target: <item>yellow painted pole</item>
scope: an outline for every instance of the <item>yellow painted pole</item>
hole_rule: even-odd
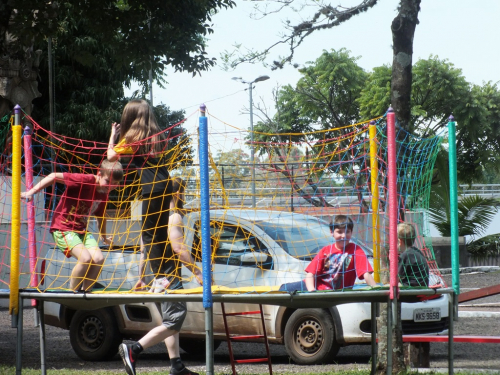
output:
[[[10,274],[10,292],[9,315],[18,315],[19,307],[19,276],[20,272],[19,267],[20,231],[21,212],[20,208],[21,180],[21,140],[22,128],[20,118],[21,107],[17,104],[14,109],[14,123],[12,127],[12,189],[11,228],[11,256],[10,263],[11,267]]]
[[[373,247],[374,269],[374,278],[376,282],[380,282],[380,241],[379,218],[379,196],[378,173],[378,163],[377,158],[378,146],[375,121],[371,121],[369,126],[370,146],[370,163],[371,185],[372,201],[371,199],[372,209]]]

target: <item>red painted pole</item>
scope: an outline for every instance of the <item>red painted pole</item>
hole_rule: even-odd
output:
[[[27,201],[28,246],[30,270],[31,276],[30,285],[34,287],[38,286],[38,278],[36,272],[36,263],[37,259],[36,240],[35,211],[34,199]],[[24,142],[25,178],[26,186],[26,190],[33,188],[33,173],[32,150],[32,129],[27,125],[24,130],[24,134],[23,138]],[[31,304],[36,307],[37,301],[33,299]]]
[[[395,118],[395,114],[392,108],[390,107],[387,113],[387,159],[388,172],[389,216],[389,245],[390,275],[390,298],[393,299],[398,297],[398,277],[397,273],[398,263],[398,244],[397,235],[398,213],[397,182],[397,175],[396,154],[397,150],[396,143]]]

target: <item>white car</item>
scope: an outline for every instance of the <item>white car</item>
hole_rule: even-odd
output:
[[[211,210],[210,215],[210,224],[213,259],[213,278],[216,285],[231,287],[274,286],[302,279],[305,275],[304,270],[319,249],[333,242],[328,223],[311,216],[286,212],[259,210],[231,210]],[[284,344],[290,357],[296,364],[318,364],[331,362],[342,346],[357,344],[369,344],[371,340],[370,303],[360,303],[343,304],[326,308],[294,308],[270,305],[263,305],[268,339],[270,343]],[[75,351],[81,358],[89,360],[101,360],[113,356],[123,338],[137,339],[162,321],[154,303],[136,303],[89,311],[75,311],[54,303],[46,303],[46,323],[70,329],[71,343]],[[449,322],[448,311],[448,295],[442,295],[435,299],[419,302],[402,304],[402,324],[404,334],[443,334],[447,332]],[[181,331],[181,347],[191,353],[205,353],[205,311],[201,303],[188,303],[188,314]],[[192,250],[193,257],[201,268],[200,212],[193,212],[185,216],[185,242]],[[256,335],[262,333],[260,316],[246,315],[227,318],[231,334],[244,335]],[[213,308],[214,316],[214,348],[226,337],[220,304],[215,303]],[[108,271],[119,272],[119,268],[127,266],[121,253],[110,251],[100,278]],[[225,303],[226,312],[259,310],[257,305]],[[200,286],[193,280],[191,273],[183,267],[182,274],[185,279],[184,288]],[[136,280],[121,281],[121,288],[130,288]],[[433,282],[445,284],[438,275],[432,275]],[[371,259],[371,250],[356,241]],[[138,253],[130,252],[124,256],[138,257]],[[62,267],[53,262],[47,267]],[[422,314],[431,310],[433,314]]]

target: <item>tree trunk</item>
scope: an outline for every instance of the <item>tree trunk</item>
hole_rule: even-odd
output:
[[[398,9],[398,14],[392,23],[391,27],[393,39],[393,59],[391,89],[391,105],[395,112],[397,126],[411,132],[411,105],[412,71],[413,39],[417,23],[421,0],[401,0]],[[398,303],[397,319],[392,336],[392,374],[402,373],[406,371],[403,352],[401,314],[401,304]],[[378,350],[377,373],[381,375],[387,372],[387,306],[382,303],[380,316],[377,321],[379,346]],[[381,283],[389,284],[388,246],[383,246],[381,257]],[[404,198],[405,188],[402,184],[398,184],[398,189]],[[399,219],[405,219],[402,215]],[[400,207],[402,212],[404,207]]]
[[[418,16],[421,0],[401,0],[398,10],[398,14],[392,23],[391,27],[393,39],[393,59],[391,89],[391,104],[395,112],[396,118],[400,125],[403,129],[410,130],[411,100],[412,76],[412,64],[413,42],[416,25],[418,24]]]
[[[387,368],[388,351],[387,332],[387,304],[381,304],[380,309],[380,315],[377,320],[377,327],[378,347],[376,371],[376,375],[382,375],[386,374]],[[404,361],[404,356],[402,338],[401,309],[401,304],[398,302],[397,313],[397,319],[392,334],[392,373],[395,374],[406,372],[406,367]],[[381,247],[380,281],[384,284],[389,284],[389,265],[388,261],[389,257],[389,248],[387,243],[386,246]]]

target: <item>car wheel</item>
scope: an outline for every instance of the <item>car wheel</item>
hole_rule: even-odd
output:
[[[199,356],[205,356],[206,352],[206,340],[202,339],[192,338],[180,338],[179,343],[180,347],[189,354]],[[213,350],[215,351],[220,346],[221,342],[220,340],[213,340]]]
[[[122,342],[122,336],[119,331],[116,319],[111,309],[88,310],[80,310],[75,313],[70,325],[70,342],[72,347],[75,352],[81,359],[89,361],[99,361],[111,359],[118,351],[119,344]]]
[[[286,324],[284,335],[285,347],[288,354],[296,364],[307,365],[311,365],[327,363],[331,363],[341,347],[335,342],[335,332],[333,319],[330,313],[324,309],[297,309],[291,316]]]

